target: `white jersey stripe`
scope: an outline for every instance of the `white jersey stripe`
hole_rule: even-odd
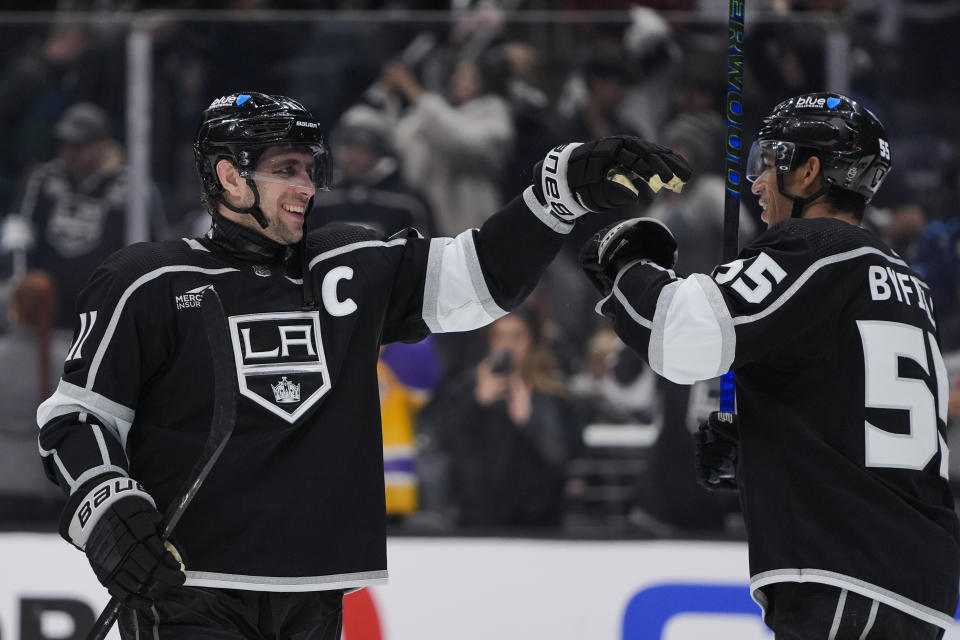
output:
[[[56,450],[55,449],[52,453],[54,461],[61,474],[68,485],[71,494],[75,491],[78,486],[76,482],[67,470]]]
[[[239,271],[234,268],[222,268],[214,269],[198,267],[190,265],[171,265],[156,269],[145,274],[136,280],[123,292],[118,301],[90,366],[85,387],[89,390],[93,388],[98,370],[126,304],[131,295],[142,285],[161,276],[166,273],[177,272],[194,272],[214,275]]]
[[[398,238],[390,241],[377,241],[373,240],[367,241],[363,241],[346,245],[321,253],[316,256],[309,262],[308,269],[312,269],[315,265],[321,261],[364,248],[375,247],[384,247],[401,246],[407,243],[407,238]]]
[[[182,238],[183,240],[191,249],[199,251],[208,252],[209,254],[209,250],[201,244],[198,240],[190,238]]]
[[[239,589],[278,592],[299,592],[342,589],[352,589],[379,584],[385,584],[388,579],[387,571],[383,570],[319,576],[284,577],[240,575],[186,570],[185,586]]]
[[[827,640],[836,640],[836,636],[839,630],[846,601],[848,592],[847,589],[841,589],[832,623]]]
[[[857,259],[865,255],[875,254],[897,265],[909,268],[905,261],[889,256],[880,250],[872,247],[862,247],[854,250],[823,258],[811,264],[785,292],[776,300],[762,311],[756,314],[734,318],[734,324],[738,325],[760,320],[773,313],[787,302],[817,271],[826,266],[849,260]]]
[[[722,375],[729,371],[734,362],[736,349],[736,332],[733,320],[719,287],[712,278],[704,274],[695,274],[691,277],[696,279],[707,301],[713,309],[721,330],[722,345],[720,359],[720,366],[716,375]]]
[[[943,436],[938,431],[938,438],[940,449],[941,458],[939,470],[939,474],[946,480],[949,480],[949,448]]]
[[[699,276],[676,281],[664,287],[658,301],[650,338],[649,357],[651,368],[671,381],[681,384],[688,384],[722,375],[732,365],[735,346],[733,325],[725,306],[718,298],[719,292],[710,279],[698,273]]]
[[[424,292],[422,318],[432,332],[466,331],[487,325],[507,313],[496,304],[489,291],[482,273],[474,242],[474,230],[466,230],[454,238],[433,238],[430,243]]]
[[[648,329],[652,328],[652,321],[645,318],[637,312],[629,302],[621,290],[615,286],[612,294],[622,306],[632,320],[638,324]],[[599,314],[603,302],[610,298],[608,296],[597,305],[596,309]]]
[[[473,284],[473,289],[486,314],[494,320],[509,313],[498,306],[488,288],[481,266],[475,243],[475,235],[471,229],[460,234],[465,240],[466,266]],[[445,280],[441,276],[441,291]],[[479,328],[471,326],[470,329]]]
[[[864,247],[821,259],[807,268],[785,292],[764,310],[752,315],[735,317],[731,316],[716,282],[701,273],[665,286],[658,300],[654,321],[650,324],[627,303],[625,296],[615,288],[614,293],[629,315],[639,324],[651,330],[648,357],[653,370],[676,383],[687,384],[719,376],[727,372],[734,361],[736,343],[735,326],[761,320],[782,307],[820,268],[872,254],[878,255],[895,264],[907,266],[902,260],[892,257],[873,247]],[[683,315],[671,312],[683,308]]]
[[[760,573],[751,577],[750,588],[752,597],[766,613],[767,599],[759,590],[766,585],[783,582],[816,583],[825,584],[848,590],[878,601],[929,623],[948,630],[953,625],[953,617],[904,597],[896,593],[850,576],[831,571],[806,568],[808,569],[781,569]]]
[[[620,281],[631,267],[638,264],[648,264],[651,266],[662,270],[660,267],[646,260],[635,260],[622,267],[614,280],[614,284],[611,293],[617,300],[634,322],[648,329],[652,328],[652,321],[640,315],[633,307],[619,288]],[[598,314],[602,315],[600,310],[603,303],[611,297],[608,296],[599,302],[595,309]],[[670,270],[668,273],[673,274]]]
[[[82,357],[82,349],[86,341],[92,333],[97,317],[98,313],[95,309],[89,312],[89,323],[86,329],[86,331],[80,339],[72,358],[78,358]]]
[[[879,601],[873,600],[866,624],[858,640],[866,640],[870,631],[871,631],[876,620],[879,606]]]
[[[87,313],[80,313],[80,329],[76,340],[72,346],[65,359],[66,362],[73,359],[75,353],[84,339],[87,329]]]
[[[615,278],[611,295],[614,296],[630,317],[638,324],[648,329],[652,329],[652,321],[644,317],[637,312],[627,299],[625,295],[619,287],[619,283],[626,273],[634,266],[640,264],[644,264],[666,273],[672,278],[676,278],[675,272],[671,269],[666,269],[647,259],[639,259],[628,263],[620,269]],[[598,303],[595,308],[596,313],[602,316],[601,307],[610,297],[609,295]]]
[[[113,401],[99,394],[77,386],[61,379],[57,389],[52,396],[43,402],[37,409],[37,423],[41,427],[57,417],[71,413],[88,411],[96,416],[109,429],[125,448],[127,436],[135,415],[134,410]]]
[[[664,329],[669,310],[677,291],[684,281],[680,280],[670,283],[663,287],[657,299],[653,321],[650,327],[650,334],[648,348],[648,361],[652,369],[659,374],[666,376],[664,366],[665,355],[664,342]]]
[[[104,439],[102,430],[98,425],[94,424],[89,426],[93,433],[102,457],[104,465],[110,464],[110,458],[105,440]]]

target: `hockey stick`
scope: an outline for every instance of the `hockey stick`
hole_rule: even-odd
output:
[[[738,242],[740,203],[740,190],[742,178],[742,99],[743,77],[744,19],[745,0],[729,0],[728,29],[729,38],[727,56],[728,63],[726,109],[725,174],[725,188],[723,239],[723,262],[734,260],[738,252]],[[734,373],[730,371],[722,376],[720,387],[720,412],[727,415],[729,423],[735,410],[735,388]]]
[[[166,543],[176,525],[215,464],[232,434],[235,425],[238,396],[237,381],[225,313],[217,293],[211,286],[204,291],[200,306],[204,327],[210,346],[214,378],[213,414],[205,447],[183,485],[179,495],[168,506],[164,514],[164,523],[160,536],[162,542]],[[122,605],[116,598],[112,598],[97,620],[85,640],[103,640],[118,617]]]

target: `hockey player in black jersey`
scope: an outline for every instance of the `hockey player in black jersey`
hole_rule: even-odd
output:
[[[614,320],[618,334],[662,376],[685,385],[735,371],[739,426],[722,423],[716,414],[700,429],[697,473],[708,486],[738,486],[747,526],[752,594],[777,638],[938,639],[954,621],[960,576],[957,520],[947,477],[947,375],[938,345],[938,327],[928,286],[901,258],[859,225],[865,207],[891,168],[890,148],[882,125],[873,114],[848,97],[828,92],[795,97],[778,105],[765,121],[748,159],[747,173],[769,228],[728,263],[681,280],[672,272],[678,246],[667,228],[653,219],[632,219],[599,232],[581,252],[584,270],[605,296],[597,309]]]
[[[295,638],[299,640],[340,640],[343,592],[387,581],[382,445],[376,366],[381,343],[417,340],[430,332],[463,331],[486,325],[516,307],[528,294],[580,215],[637,201],[636,179],[676,187],[689,178],[689,166],[667,149],[624,136],[556,147],[535,170],[535,183],[478,228],[451,238],[424,239],[412,229],[386,238],[359,226],[331,224],[304,236],[303,223],[315,191],[326,186],[328,164],[318,122],[302,105],[288,98],[247,91],[216,99],[206,111],[195,140],[195,156],[213,229],[203,238],[131,246],[111,256],[92,276],[78,303],[77,330],[58,389],[38,410],[40,448],[46,471],[70,496],[60,533],[86,554],[100,581],[127,606],[119,621],[124,638]],[[173,540],[186,569],[160,543],[157,526],[205,444],[212,413],[213,373],[198,302],[207,286],[216,288],[227,314],[241,399],[232,438],[175,530]]]

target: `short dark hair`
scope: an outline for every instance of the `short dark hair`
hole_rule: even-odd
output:
[[[859,223],[865,214],[866,199],[861,193],[841,188],[831,183],[822,197],[831,209],[852,214]],[[823,161],[817,150],[807,147],[799,147],[796,165],[798,166],[812,157],[817,157],[821,162],[821,166]]]
[[[859,223],[862,220],[865,212],[866,200],[862,194],[845,189],[840,188],[831,184],[824,196],[825,201],[834,209],[852,214]]]

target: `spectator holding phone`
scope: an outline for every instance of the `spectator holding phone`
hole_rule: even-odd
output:
[[[490,326],[488,337],[489,353],[475,368],[451,384],[422,416],[422,426],[435,434],[450,459],[451,494],[458,510],[457,522],[463,527],[558,527],[561,521],[565,466],[579,439],[579,425],[572,424],[563,391],[564,383],[552,355],[543,343],[539,319],[530,309],[521,309],[499,319]]]

